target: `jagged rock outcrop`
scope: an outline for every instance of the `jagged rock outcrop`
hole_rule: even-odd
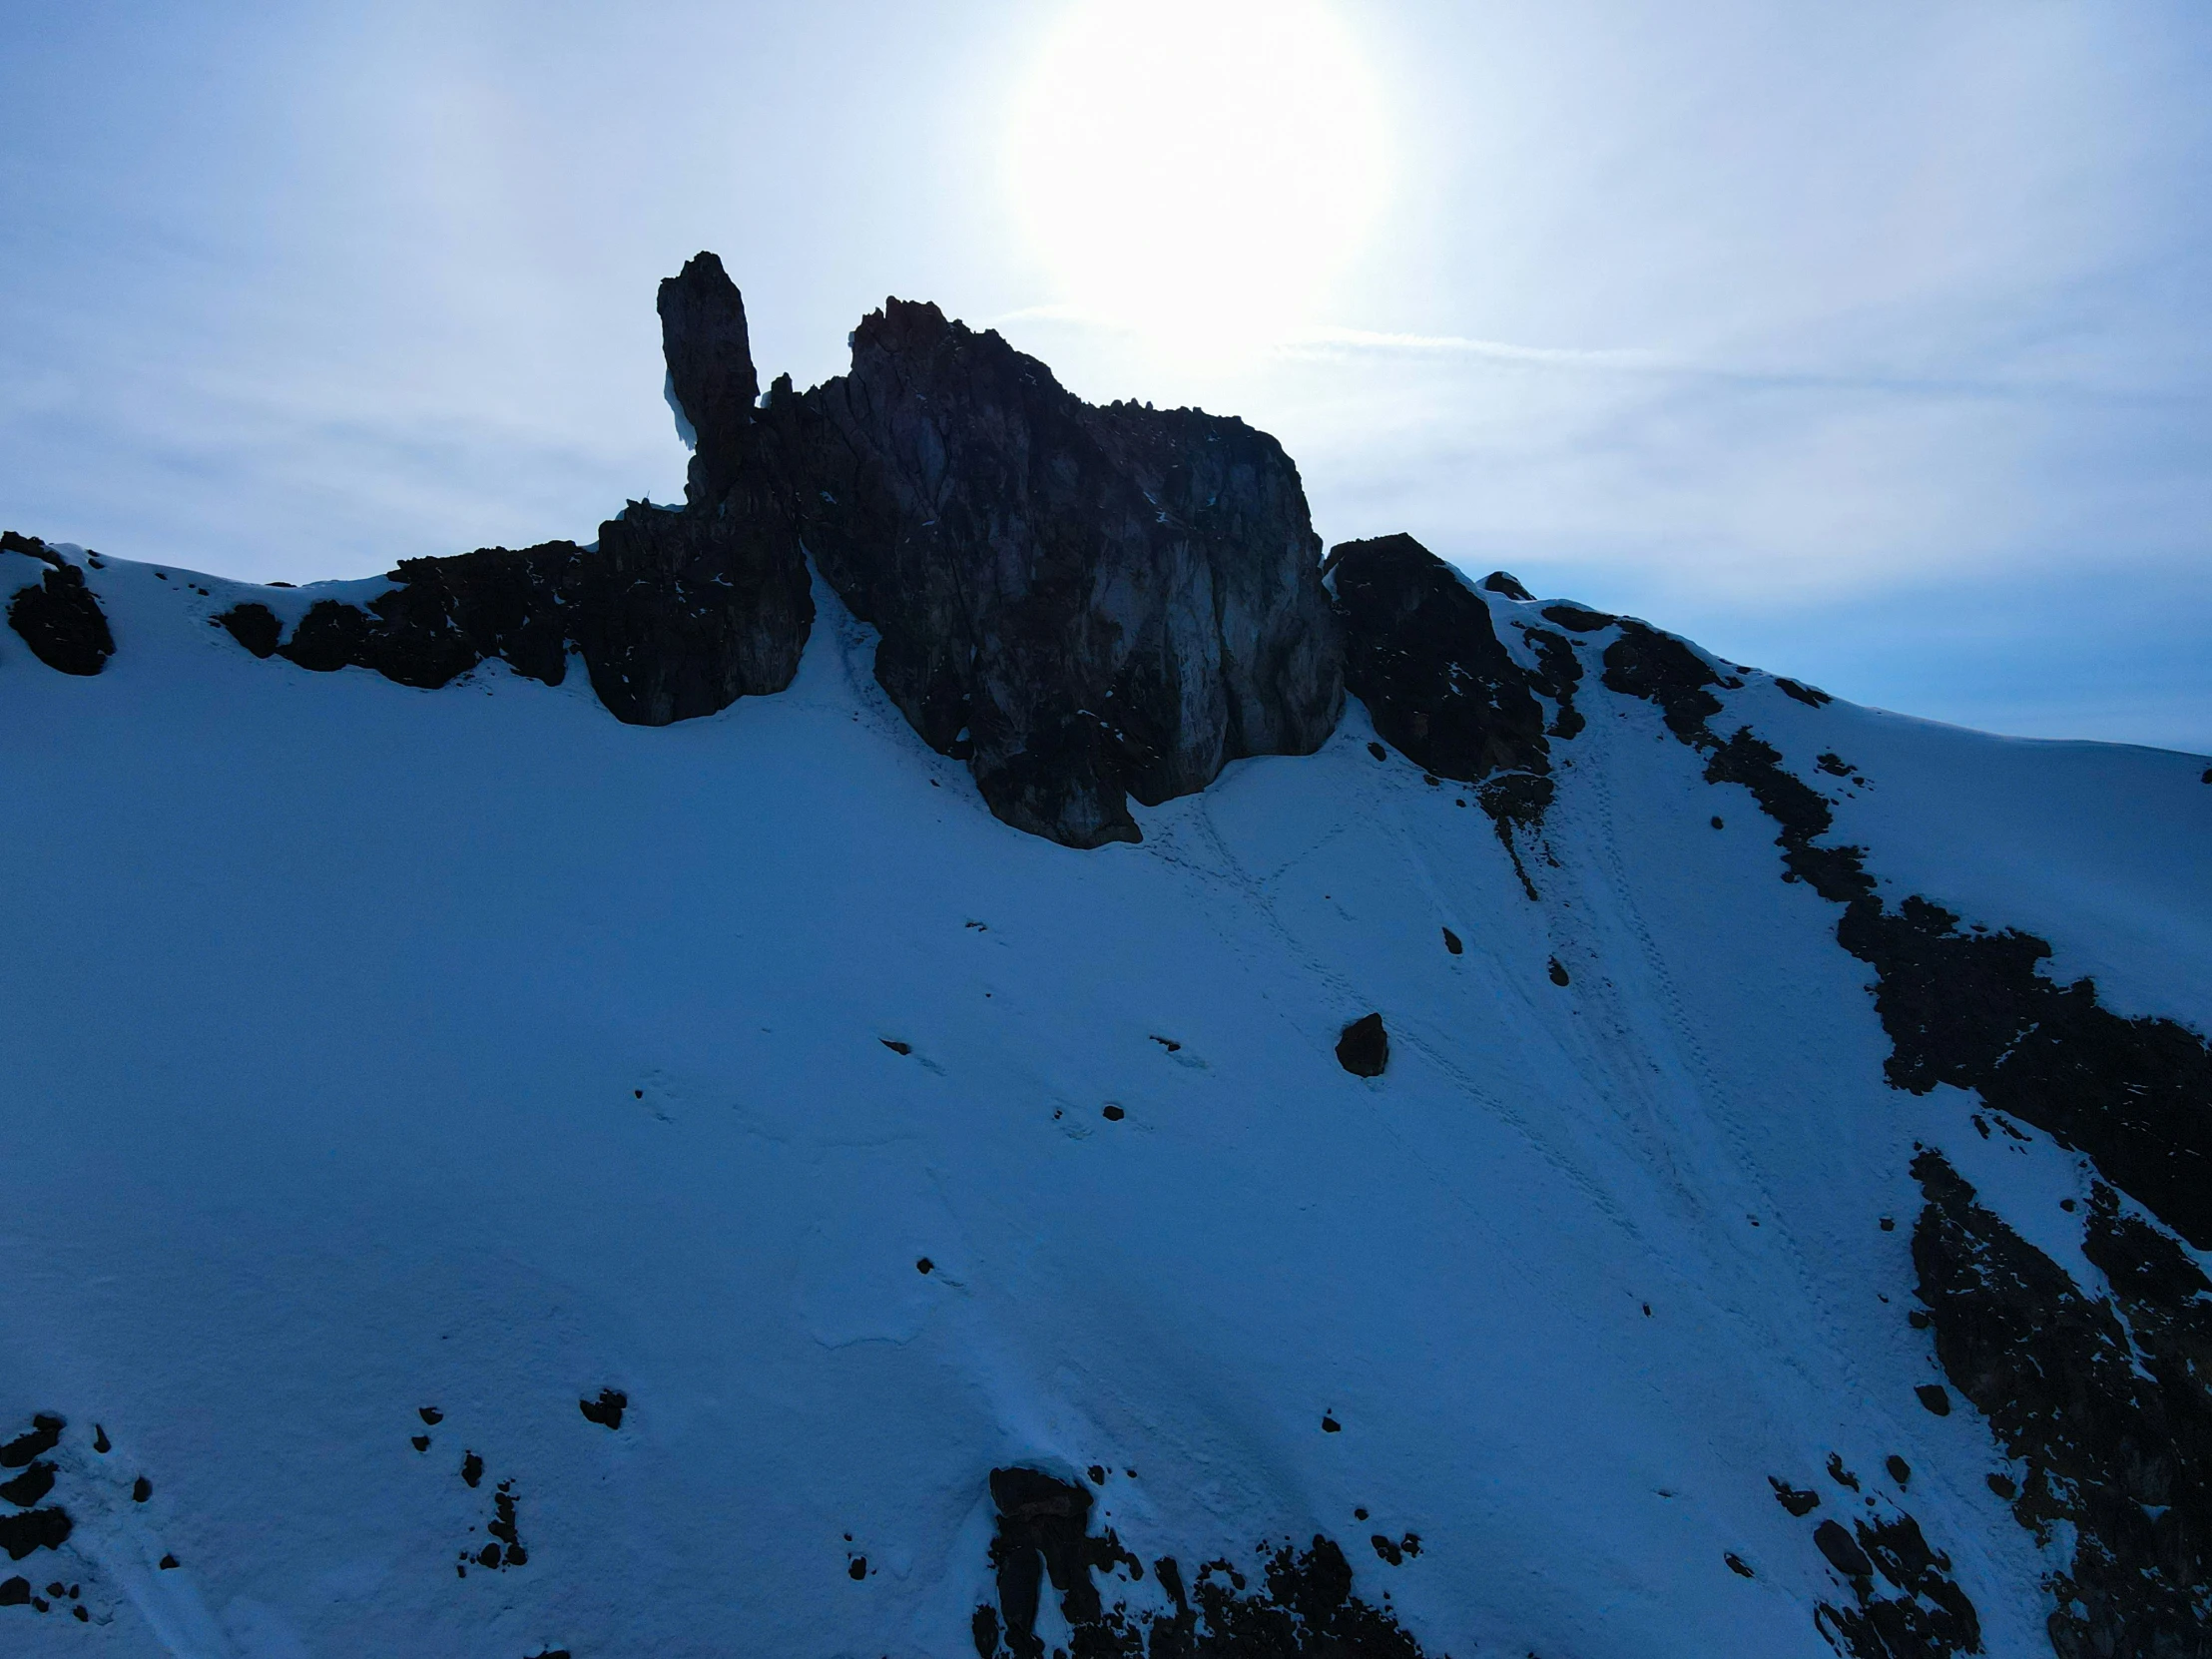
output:
[[[779,380],[762,418],[780,435],[797,527],[824,576],[855,612],[880,630],[876,678],[928,744],[968,761],[986,803],[1005,822],[1078,847],[1138,837],[1126,798],[1150,805],[1204,788],[1235,758],[1313,752],[1334,728],[1343,700],[1339,632],[1320,584],[1319,550],[1297,470],[1274,439],[1232,418],[1123,403],[1094,408],[1065,391],[1042,363],[944,316],[934,305],[891,300],[854,332],[852,370],[801,396]]]
[[[439,686],[490,657],[557,684],[573,644],[603,702],[622,720],[661,725],[784,688],[795,672],[814,615],[805,552],[854,612],[880,630],[876,677],[926,742],[969,763],[985,802],[1006,823],[1080,848],[1138,836],[1128,798],[1150,805],[1202,789],[1239,757],[1313,752],[1333,731],[1343,702],[1342,652],[1298,471],[1274,439],[1234,419],[1128,403],[1088,406],[993,332],[973,332],[929,305],[891,300],[853,334],[853,370],[802,395],[784,378],[762,409],[742,298],[715,256],[702,253],[660,288],[669,392],[696,444],[681,512],[637,503],[603,526],[594,550],[563,543],[404,563],[367,609],[324,600],[284,640],[268,606],[242,605],[219,619],[248,649],[317,669],[364,665],[408,685]]]
[[[1543,779],[1550,772],[1544,713],[1523,671],[1498,637],[1488,606],[1456,571],[1407,534],[1342,543],[1331,551],[1325,570],[1345,630],[1347,686],[1364,701],[1379,734],[1429,773],[1476,784],[1496,773],[1520,773]]]
[[[1043,1659],[1048,1648],[1036,1628],[1047,1585],[1055,1595],[1077,1659],[1422,1659],[1422,1649],[1387,1606],[1377,1607],[1354,1594],[1354,1571],[1336,1541],[1317,1534],[1304,1552],[1285,1542],[1258,1550],[1258,1585],[1225,1557],[1206,1562],[1189,1574],[1174,1556],[1158,1557],[1150,1567],[1167,1607],[1130,1606],[1125,1594],[1146,1577],[1146,1563],[1123,1547],[1111,1528],[1092,1534],[1090,1491],[1037,1469],[1017,1466],[992,1470],[988,1481],[998,1520],[990,1551],[997,1601],[977,1606],[970,1625],[978,1659]],[[1101,1592],[1099,1577],[1119,1596],[1110,1603]]]
[[[77,676],[97,676],[116,649],[105,615],[79,569],[65,560],[39,539],[9,531],[0,533],[0,552],[22,553],[38,559],[49,567],[40,582],[18,588],[8,603],[7,616],[11,626],[40,661],[55,670]]]
[[[754,373],[741,300],[718,262],[708,254],[662,284],[661,305],[672,389],[702,440],[691,467],[690,501],[679,510],[636,501],[602,525],[593,549],[558,540],[522,550],[490,548],[452,557],[404,561],[389,574],[395,586],[362,608],[328,599],[313,606],[284,640],[274,612],[255,602],[235,607],[217,620],[257,656],[278,655],[316,672],[361,665],[405,685],[433,689],[493,658],[548,685],[562,683],[572,646],[581,656],[600,701],[623,722],[654,726],[716,713],[743,696],[781,692],[796,673],[814,615],[810,579],[783,500],[787,487],[763,453],[772,436],[752,423]]]
[[[1324,573],[1346,636],[1346,686],[1364,702],[1379,734],[1427,773],[1476,786],[1476,799],[1492,819],[1531,897],[1537,896],[1513,839],[1513,830],[1537,829],[1554,795],[1549,739],[1570,739],[1584,727],[1573,701],[1583,670],[1575,649],[1562,634],[1518,622],[1538,660],[1534,670],[1522,668],[1499,636],[1490,607],[1459,573],[1407,534],[1342,543],[1331,551]],[[1524,602],[1528,592],[1508,573],[1496,572],[1482,583],[1487,590]],[[1540,694],[1557,708],[1549,727]]]

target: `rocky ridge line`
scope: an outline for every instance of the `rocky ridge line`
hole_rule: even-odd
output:
[[[1094,408],[1064,390],[1043,364],[924,305],[891,300],[854,331],[852,370],[802,394],[784,377],[760,403],[742,298],[715,256],[703,253],[662,285],[659,302],[671,397],[696,442],[681,510],[633,502],[588,549],[562,542],[402,563],[367,609],[322,600],[284,637],[274,611],[249,602],[218,619],[249,650],[317,670],[362,665],[408,685],[438,687],[490,658],[554,685],[577,650],[603,703],[621,720],[658,726],[788,686],[812,626],[807,556],[849,608],[879,631],[875,677],[926,743],[969,764],[985,803],[1006,823],[1080,848],[1139,837],[1128,800],[1152,805],[1202,789],[1233,759],[1312,752],[1333,732],[1343,703],[1342,649],[1298,472],[1274,439],[1232,418],[1125,403]]]

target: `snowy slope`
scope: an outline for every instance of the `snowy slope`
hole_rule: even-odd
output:
[[[1359,703],[1319,755],[1239,762],[1208,791],[1138,814],[1145,840],[1079,852],[1004,827],[887,704],[868,673],[872,638],[818,584],[818,624],[792,689],[659,730],[616,724],[577,677],[553,690],[491,665],[443,692],[254,660],[208,621],[248,590],[114,559],[88,573],[118,644],[98,678],[56,675],[0,633],[0,815],[13,855],[0,957],[0,1087],[11,1155],[0,1191],[0,1431],[62,1415],[55,1490],[76,1530],[17,1570],[81,1588],[49,1615],[0,1606],[0,1645],[40,1655],[963,1655],[991,1586],[989,1469],[1025,1463],[1082,1483],[1135,1556],[1253,1563],[1260,1545],[1328,1536],[1426,1651],[1611,1659],[1832,1653],[1809,1610],[1845,1592],[1769,1479],[1826,1493],[1822,1515],[1909,1509],[1977,1609],[1986,1652],[2041,1654],[2055,1564],[1984,1480],[2003,1463],[1975,1411],[1931,1415],[1914,1388],[1942,1381],[1928,1334],[1909,1325],[1915,1143],[1938,1148],[2008,1221],[2091,1287],[2065,1200],[2088,1196],[2079,1161],[2033,1130],[1977,1132],[1971,1094],[1891,1089],[1866,966],[1837,947],[1835,906],[1779,876],[1774,825],[1637,700],[1588,683],[1526,894],[1489,817],[1394,754],[1379,762]],[[2153,751],[2005,741],[1837,704],[1810,709],[1757,675],[1726,706],[1837,800],[1838,828],[1887,884],[2043,937],[2122,1010],[2212,1024],[2212,796],[2201,760]],[[1358,1079],[1332,1053],[1344,1024],[1374,1010],[1389,1027],[1388,1071]],[[526,1562],[467,1570],[507,1480]],[[628,1396],[617,1430],[579,1413],[605,1387]],[[335,588],[251,596],[291,614]],[[1817,773],[1819,753],[1842,755],[1865,785]],[[1118,1593],[1165,1608],[1156,1571]],[[7,554],[0,590],[39,573]]]

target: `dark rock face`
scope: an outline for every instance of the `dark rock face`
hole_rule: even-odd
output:
[[[794,678],[815,613],[806,568],[795,541],[772,524],[727,510],[727,503],[679,512],[635,508],[602,526],[598,557],[587,562],[574,631],[596,694],[617,717],[633,724],[660,725],[717,712],[744,696],[781,692]]]
[[[852,371],[801,396],[780,380],[763,416],[780,436],[798,530],[825,576],[856,614],[881,630],[875,676],[927,744],[968,761],[986,803],[1005,822],[1077,847],[1138,838],[1126,798],[1151,805],[1205,788],[1229,761],[1253,755],[1311,753],[1329,736],[1342,706],[1340,646],[1316,565],[1319,551],[1297,471],[1275,440],[1233,419],[1125,403],[1093,408],[1061,388],[1048,369],[990,332],[975,333],[928,305],[891,300],[854,332]]]
[[[1549,754],[1543,709],[1530,689],[1529,675],[1516,664],[1497,635],[1488,605],[1445,563],[1408,535],[1343,543],[1332,550],[1326,570],[1346,635],[1346,686],[1366,704],[1379,734],[1429,773],[1472,784],[1498,773],[1518,773],[1544,781],[1540,794],[1549,801]]]
[[[214,620],[255,657],[265,660],[275,654],[281,640],[282,628],[278,619],[267,606],[256,602],[243,602],[232,607]]]
[[[1172,1609],[1164,1612],[1108,1603],[1093,1575],[1107,1575],[1107,1585],[1141,1582],[1147,1568],[1108,1531],[1089,1532],[1090,1492],[1037,1470],[1017,1467],[991,1471],[990,1487],[999,1515],[990,1557],[996,1576],[997,1606],[979,1605],[970,1624],[978,1659],[1044,1659],[1045,1647],[1034,1626],[1048,1580],[1071,1632],[1073,1659],[1421,1659],[1421,1648],[1390,1614],[1353,1595],[1353,1571],[1340,1546],[1320,1535],[1305,1552],[1286,1544],[1260,1551],[1260,1587],[1226,1559],[1207,1562],[1188,1580],[1175,1557],[1160,1557],[1151,1568]]]
[[[2071,1567],[2050,1580],[2058,1604],[2047,1627],[2059,1659],[2195,1659],[2212,1652],[2212,1287],[2171,1239],[2121,1210],[2110,1188],[2095,1189],[2083,1249],[2114,1287],[2112,1301],[2087,1297],[2064,1271],[1991,1212],[1938,1154],[1925,1151],[1913,1165],[1928,1201],[1914,1232],[1913,1253],[1944,1373],[1985,1416],[2008,1456],[2027,1465],[2027,1475],[2007,1495],[2020,1522],[2047,1542],[2057,1521],[2071,1523],[2076,1541]]]
[[[40,1549],[58,1549],[70,1536],[73,1530],[72,1518],[59,1507],[34,1508],[18,1514],[0,1515],[0,1546],[12,1560],[20,1560]]]
[[[1586,725],[1573,700],[1584,671],[1576,649],[1564,636],[1516,619],[1538,661],[1535,669],[1523,669],[1500,639],[1488,605],[1450,566],[1403,534],[1339,545],[1324,571],[1346,636],[1346,685],[1365,702],[1379,733],[1429,774],[1475,785],[1475,799],[1491,819],[1530,899],[1539,897],[1514,835],[1539,830],[1554,795],[1549,739],[1574,738]],[[1525,601],[1526,590],[1502,571],[1484,580],[1483,588]],[[1541,697],[1557,707],[1548,731]],[[1551,607],[1542,614],[1549,619],[1572,607]]]
[[[6,610],[10,625],[43,664],[60,672],[83,677],[98,675],[115,651],[113,636],[96,597],[85,583],[83,571],[71,565],[39,539],[10,531],[0,533],[0,551],[25,553],[49,565],[42,582],[17,589]]]

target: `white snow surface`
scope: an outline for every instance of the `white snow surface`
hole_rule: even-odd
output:
[[[1835,944],[1836,907],[1779,878],[1773,826],[1635,702],[1585,679],[1529,900],[1485,815],[1396,756],[1378,764],[1358,702],[1320,755],[1238,763],[1207,793],[1140,813],[1144,843],[1078,853],[1002,827],[873,686],[871,637],[829,594],[792,690],[659,731],[617,724],[577,673],[553,690],[492,667],[438,692],[253,659],[207,619],[244,596],[292,612],[351,583],[283,594],[114,559],[88,573],[120,648],[97,679],[57,675],[0,631],[0,821],[10,852],[0,970],[0,1433],[55,1410],[73,1540],[12,1570],[80,1582],[91,1623],[0,1607],[0,1641],[35,1655],[964,1655],[988,1582],[989,1468],[1106,1469],[1095,1515],[1140,1556],[1198,1562],[1327,1533],[1429,1651],[1632,1659],[1829,1655],[1809,1609],[1843,1593],[1767,1476],[1856,1503],[1821,1472],[1832,1451],[1950,1553],[1994,1655],[2044,1652],[2044,1553],[1983,1484],[1998,1457],[1972,1409],[1932,1417],[1912,1389],[1939,1378],[1927,1334],[1910,1329],[1914,1142],[1942,1147],[1990,1203],[2079,1274],[2076,1162],[2039,1136],[1982,1138],[1969,1095],[1889,1090],[1867,969]],[[2144,749],[2009,742],[1847,706],[1806,709],[1757,676],[1727,703],[1830,795],[1877,874],[1989,922],[2037,929],[2130,1012],[2212,1017],[2212,798],[2198,759]],[[455,1574],[511,1479],[528,1565]],[[1357,1080],[1332,1054],[1341,1027],[1374,1009],[1389,1026],[1388,1072]],[[577,1410],[604,1386],[631,1400],[612,1433]],[[1422,1552],[1392,1568],[1367,1542],[1411,1531]],[[1811,771],[1822,751],[1860,768],[1865,789]],[[41,573],[11,555],[0,592]]]

